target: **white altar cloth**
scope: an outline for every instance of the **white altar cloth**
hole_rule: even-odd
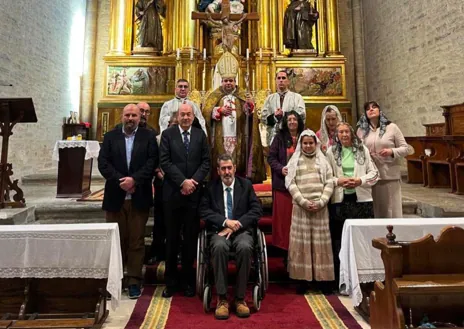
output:
[[[116,223],[104,223],[100,224],[14,225],[0,225],[0,278],[82,278],[107,279],[107,291],[112,295],[111,304],[113,310],[118,306],[121,296],[123,269],[118,226]]]
[[[440,232],[443,228],[449,225],[459,226],[464,228],[464,218],[402,218],[398,219],[366,219],[346,220],[343,229],[341,247],[339,256],[340,260],[340,293],[350,295],[354,306],[358,306],[362,300],[362,294],[360,283],[374,282],[378,280],[382,282],[385,278],[384,267],[379,250],[372,247],[372,239],[377,238],[385,238],[388,232],[386,228],[387,225],[393,225],[393,232],[396,236],[396,241],[410,241],[418,239],[430,233],[437,239]]]
[[[67,148],[71,148],[82,147],[86,149],[85,160],[88,160],[92,158],[98,158],[99,153],[100,149],[99,141],[92,141],[86,140],[76,141],[60,140],[56,141],[53,152],[52,157],[53,161],[59,161],[59,149]]]

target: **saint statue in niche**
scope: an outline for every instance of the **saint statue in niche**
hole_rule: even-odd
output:
[[[139,28],[137,36],[137,47],[144,48],[153,48],[157,52],[163,52],[163,39],[161,21],[161,17],[165,18],[166,12],[166,6],[163,0],[138,0],[135,6],[136,21],[139,25]]]
[[[312,42],[313,27],[316,23],[319,17],[319,13],[317,11],[308,0],[292,0],[286,9],[284,17],[284,45],[290,49],[314,49]]]

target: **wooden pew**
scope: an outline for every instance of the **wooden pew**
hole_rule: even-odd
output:
[[[414,153],[406,157],[407,164],[408,176],[407,183],[414,184],[422,184],[427,187],[427,179],[428,181],[427,172],[426,159],[425,155],[424,146],[424,142],[422,137],[405,137],[407,143],[414,149]]]
[[[385,283],[376,282],[370,300],[370,324],[372,329],[402,329],[412,324],[416,329],[425,313],[431,321],[446,323],[450,322],[462,326],[464,302],[464,258],[461,253],[464,248],[464,229],[457,227],[447,227],[442,230],[438,242],[429,234],[421,239],[411,242],[397,242],[392,231],[394,227],[388,226],[387,238],[373,239],[372,244],[375,248],[380,249],[385,269]]]
[[[0,279],[0,329],[61,328],[88,328],[97,329],[101,328],[108,315],[106,308],[106,279],[65,279],[61,278],[43,279],[18,279]]]

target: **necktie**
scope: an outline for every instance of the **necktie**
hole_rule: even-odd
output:
[[[279,93],[280,99],[280,108],[282,109],[284,101],[284,100],[286,93],[286,92],[282,93]]]
[[[184,131],[182,132],[183,136],[183,141],[187,154],[189,151],[189,139],[188,137],[189,133],[188,131]]]
[[[229,187],[226,188],[227,206],[227,217],[228,219],[232,219],[233,217],[232,210],[233,212],[232,196],[231,192],[231,188]]]

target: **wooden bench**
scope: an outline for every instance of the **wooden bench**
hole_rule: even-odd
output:
[[[106,279],[66,279],[62,278],[42,279],[8,279],[2,278],[0,282],[0,329],[61,328],[89,328],[96,329],[101,328],[108,315],[106,308]]]
[[[442,230],[436,242],[431,234],[412,242],[397,242],[392,232],[393,227],[389,225],[387,238],[373,239],[372,245],[380,250],[385,269],[385,283],[376,282],[370,300],[370,324],[372,329],[402,329],[412,324],[416,329],[425,313],[431,321],[436,321],[440,323],[453,323],[461,326],[464,318],[464,257],[462,252],[464,248],[464,229],[457,227],[447,227]]]

